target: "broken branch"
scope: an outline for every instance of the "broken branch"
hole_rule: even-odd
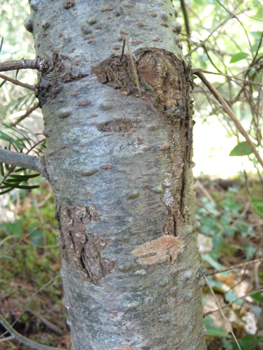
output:
[[[5,61],[0,63],[0,71],[5,71],[21,69],[35,69],[39,70],[39,60],[37,59],[32,60],[26,59],[21,59],[23,60]]]

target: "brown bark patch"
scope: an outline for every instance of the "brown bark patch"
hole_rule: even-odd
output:
[[[139,123],[142,121],[139,119],[134,120],[126,118],[118,118],[120,119],[115,119],[101,123],[97,125],[97,129],[102,132],[127,132]]]
[[[115,166],[111,164],[107,164],[100,166],[100,169],[105,170],[110,170],[114,168]]]
[[[90,104],[92,102],[88,100],[84,100],[86,101],[80,101],[75,104],[78,106],[85,106]]]
[[[141,348],[134,348],[127,345],[120,345],[118,348],[118,350],[141,350]]]
[[[126,88],[134,95],[138,95],[138,88],[142,94],[142,103],[144,98],[151,99],[156,107],[168,116],[176,120],[184,118],[187,112],[186,101],[187,96],[185,95],[187,82],[186,81],[186,73],[187,67],[185,67],[184,62],[179,59],[172,53],[162,49],[152,48],[148,49],[139,49],[132,53],[135,61],[132,65],[130,55],[123,55],[121,61],[119,56],[115,56],[101,62],[99,65],[92,67],[92,73],[96,75],[99,82],[115,89],[121,89]]]
[[[84,278],[95,284],[99,284],[101,278],[109,274],[114,267],[114,262],[102,256],[102,251],[107,245],[107,239],[101,239],[96,235],[91,235],[87,230],[87,224],[92,221],[99,221],[100,218],[96,210],[95,206],[85,207],[77,204],[71,207],[67,207],[62,205],[57,208],[57,219],[59,224],[60,238],[62,257],[69,265],[72,269],[76,269]]]
[[[148,265],[166,263],[166,262],[171,263],[175,263],[178,255],[182,250],[181,242],[178,238],[167,235],[165,235],[155,240],[150,241],[143,244],[131,252],[134,256],[138,257],[138,261],[140,264],[144,264]]]

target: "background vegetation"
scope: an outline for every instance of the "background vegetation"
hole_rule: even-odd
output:
[[[230,116],[223,108],[204,82],[197,78],[194,93],[195,105],[194,170],[197,211],[196,218],[200,222],[199,241],[204,270],[227,269],[234,265],[243,264],[238,268],[206,277],[215,297],[207,284],[204,288],[204,319],[207,330],[208,349],[239,349],[229,330],[229,322],[242,350],[263,349],[263,318],[262,307],[263,275],[261,261],[253,261],[262,258],[263,176],[261,166]],[[62,289],[59,273],[60,259],[56,235],[56,225],[51,188],[45,180],[33,172],[1,165],[0,259],[1,268],[0,311],[18,331],[37,341],[55,346],[70,347],[66,322],[66,313],[61,303]],[[193,67],[204,70],[207,81],[224,97],[262,157],[262,85],[263,51],[262,47],[263,31],[263,0],[218,1],[212,0],[173,1],[178,11],[178,21],[183,28],[180,37],[184,52]],[[32,154],[43,152],[45,145],[43,139],[41,113],[37,108],[24,120],[16,124],[17,119],[36,103],[34,92],[12,84],[1,79],[0,86],[1,147]],[[29,13],[27,0],[6,0],[0,4],[1,61],[35,57],[32,36],[23,29],[23,21]],[[28,84],[36,83],[35,71],[8,72],[8,76]],[[3,334],[0,340],[3,349],[26,349],[20,344],[5,339],[8,335]],[[210,312],[218,308],[215,295],[224,312],[227,322],[219,312]]]

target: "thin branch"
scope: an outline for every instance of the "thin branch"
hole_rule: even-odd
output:
[[[253,81],[240,78],[233,76],[228,75],[220,72],[220,73],[209,71],[198,68],[193,67],[192,69],[192,73],[195,74],[199,72],[202,72],[207,74],[220,75],[224,76],[234,81],[235,80],[247,83],[248,84],[254,85],[256,86],[263,87],[263,84],[257,83]]]
[[[263,289],[258,289],[260,290],[253,291],[247,294],[242,296],[227,304],[221,306],[221,310],[222,309],[229,307],[238,301],[244,299],[249,296],[259,292],[263,292]],[[207,317],[207,316],[216,312],[220,310],[218,309],[213,310],[209,311],[204,314],[203,313],[203,318]]]
[[[37,294],[45,288],[52,283],[59,277],[60,277],[60,274],[59,274],[54,277],[54,278],[49,281],[39,289],[35,292],[20,314],[12,324],[11,327],[13,327],[16,323],[22,316],[25,312],[30,304]],[[1,335],[1,337],[5,335],[8,332],[5,332],[5,333]],[[35,230],[32,232],[33,233]]]
[[[210,56],[207,49],[205,44],[204,43],[203,48],[210,62],[213,66],[219,73],[217,74],[222,74],[222,73],[218,67],[217,69],[217,67]]]
[[[232,270],[238,268],[242,267],[258,262],[263,261],[263,258],[258,258],[260,259],[256,259],[248,262],[235,265],[232,266],[228,268],[219,270],[214,270],[210,272],[206,271],[205,270],[204,275],[208,276]]]
[[[139,80],[138,74],[136,69],[133,56],[131,51],[129,39],[127,37],[127,46],[130,59],[132,67],[132,69],[134,76],[135,82],[138,92],[138,96],[141,97],[141,92]]]
[[[3,326],[14,338],[27,346],[37,350],[58,350],[58,348],[44,345],[31,340],[23,336],[14,329],[5,319],[1,314],[0,316],[0,322]],[[68,350],[66,349],[60,349],[63,350]]]
[[[8,341],[14,339],[14,337],[12,336],[8,336],[10,337],[7,337],[0,339],[0,342],[3,342]]]
[[[9,176],[12,172],[13,173],[16,167],[15,165],[11,167],[6,174],[5,174],[0,182],[0,186],[2,185]],[[39,141],[27,150],[28,151],[24,154],[27,154],[31,152],[35,147],[43,141],[43,139]]]
[[[17,243],[10,247],[7,251],[8,253],[10,252],[17,246],[22,242],[24,241],[31,235],[35,232],[37,231],[45,225],[54,219],[56,218],[54,217],[53,217],[49,219],[32,231],[33,232],[28,233],[21,238],[18,243]],[[59,276],[59,275],[55,277],[56,278],[60,277]],[[44,288],[46,286],[45,284]]]
[[[212,86],[201,71],[195,72],[195,74],[199,77],[212,93],[215,97],[220,103],[225,111],[230,117],[235,124],[240,133],[244,136],[245,140],[246,140],[261,166],[263,167],[263,161],[253,142],[251,140],[249,136],[239,121],[236,117],[234,113],[227,103],[217,90]]]
[[[39,102],[36,102],[33,106],[28,109],[23,115],[18,118],[15,122],[11,123],[12,126],[15,126],[23,120],[29,115],[36,109],[39,107]]]
[[[191,50],[191,45],[190,47],[189,39],[191,35],[189,23],[189,20],[187,11],[184,0],[180,0],[180,3],[183,14],[184,20],[187,36],[188,49]]]
[[[16,167],[14,166],[10,167],[10,168],[6,174],[5,174],[0,182],[0,187],[2,185],[11,173],[13,173],[13,171],[14,171]]]
[[[21,69],[35,69],[39,70],[39,60],[37,59],[31,60],[27,59],[24,59],[20,60],[8,61],[0,62],[0,71],[5,71]]]
[[[234,333],[230,323],[229,322],[226,318],[220,305],[212,288],[210,285],[208,280],[206,276],[204,275],[205,280],[207,285],[211,292],[215,300],[219,310],[220,310],[221,314],[225,321],[235,341],[237,345],[239,350],[242,350]]]
[[[42,321],[46,326],[48,328],[56,334],[60,336],[64,335],[63,334],[63,331],[56,326],[56,325],[49,321],[43,316],[34,311],[29,309],[28,312],[32,314],[34,316]]]
[[[200,47],[202,47],[205,43],[213,34],[215,32],[229,20],[235,17],[234,15],[231,15],[228,17],[223,21],[215,28],[214,29],[208,36],[205,40],[201,41],[195,48],[190,51],[184,56],[185,58],[192,54],[194,52]]]
[[[21,166],[19,167],[30,169],[35,171],[43,175],[45,174],[44,167],[42,163],[38,157],[15,152],[3,149],[0,149],[0,163],[10,164],[14,166]]]
[[[2,79],[10,82],[16,85],[29,89],[34,91],[35,90],[35,86],[33,85],[28,84],[24,83],[21,82],[15,79],[13,79],[5,75],[1,74],[0,73],[0,78],[2,78]]]
[[[124,54],[126,40],[124,37],[123,42],[122,50],[120,60],[121,62]]]
[[[237,16],[235,15],[230,11],[218,0],[216,0],[220,5],[220,6],[224,8],[224,9],[229,15],[233,15],[235,19],[239,22],[243,29],[247,38],[250,48],[252,56],[254,57],[253,49],[247,32],[243,24]],[[236,8],[238,7],[237,5]]]

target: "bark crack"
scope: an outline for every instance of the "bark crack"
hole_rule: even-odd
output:
[[[92,283],[99,284],[101,278],[107,275],[114,267],[114,262],[102,256],[102,250],[106,248],[108,242],[104,239],[100,239],[98,235],[89,233],[86,226],[92,221],[99,221],[100,218],[96,210],[95,206],[85,207],[77,204],[72,207],[67,207],[62,205],[57,208],[57,217],[59,225],[61,250],[62,252],[62,257],[72,268],[77,270],[81,274],[83,278],[88,280]]]

